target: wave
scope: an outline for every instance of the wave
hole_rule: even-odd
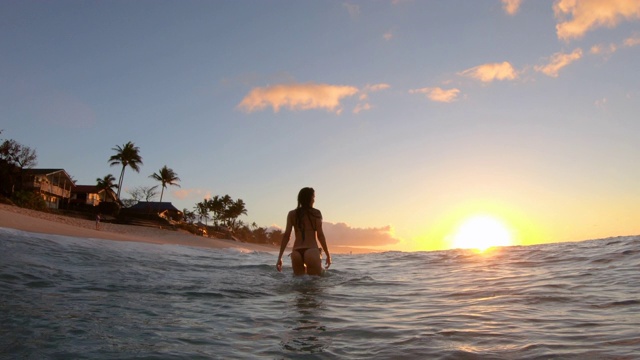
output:
[[[447,359],[468,358],[498,359],[575,358],[631,358],[637,353],[640,300],[635,289],[640,281],[640,237],[624,237],[580,242],[504,248],[482,255],[462,250],[408,253],[390,252],[350,256],[335,254],[333,266],[320,277],[293,276],[287,266],[281,274],[275,270],[273,253],[163,246],[36,234],[0,229],[0,359],[7,353],[12,358],[256,358],[391,358],[395,357]]]

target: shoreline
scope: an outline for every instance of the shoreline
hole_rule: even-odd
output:
[[[76,218],[52,213],[42,212],[5,204],[0,204],[0,227],[14,229],[28,232],[49,234],[85,238],[92,238],[104,240],[138,242],[162,245],[178,245],[211,248],[233,248],[264,252],[277,252],[280,247],[272,245],[247,243],[226,239],[208,238],[195,235],[183,230],[172,230],[131,225],[116,224],[100,222],[100,230],[96,230],[94,221]]]
[[[23,208],[17,206],[0,203],[0,228],[10,228],[28,232],[115,241],[123,241],[149,243],[160,245],[178,245],[209,248],[233,248],[242,250],[279,253],[280,245],[259,244],[243,242],[230,239],[210,238],[199,236],[183,230],[173,230],[131,225],[100,222],[100,230],[95,230],[95,221]],[[343,246],[329,244],[330,254],[360,254],[382,252],[374,249]],[[290,253],[292,241],[286,251]]]

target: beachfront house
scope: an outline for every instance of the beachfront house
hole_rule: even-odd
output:
[[[155,214],[159,216],[168,220],[180,221],[183,217],[183,213],[173,206],[171,202],[145,202],[141,201],[136,204],[128,208],[127,211],[129,212],[141,214]]]
[[[119,203],[117,196],[113,190],[109,189],[101,189],[94,185],[76,185],[71,191],[71,196],[70,203],[75,207],[98,206],[100,202]]]
[[[44,200],[49,208],[56,209],[66,207],[69,203],[71,196],[71,191],[75,185],[70,175],[63,169],[28,169],[24,171],[22,184],[24,190],[33,191],[39,194]]]

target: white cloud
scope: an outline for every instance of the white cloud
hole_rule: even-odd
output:
[[[617,51],[617,45],[612,43],[607,45],[603,44],[599,44],[595,45],[590,48],[590,53],[596,55],[610,55]]]
[[[340,102],[343,98],[352,96],[359,92],[357,87],[349,86],[308,83],[303,84],[295,83],[293,84],[283,84],[271,86],[254,88],[245,97],[238,106],[238,108],[249,113],[262,110],[271,106],[276,113],[283,107],[292,110],[299,110],[322,109],[339,114],[342,110]]]
[[[507,14],[511,15],[515,15],[518,11],[520,7],[522,0],[502,0],[503,8]]]
[[[409,90],[409,93],[414,94],[419,93],[424,94],[431,100],[437,102],[443,102],[448,103],[452,102],[456,100],[460,90],[456,88],[448,89],[443,89],[439,87],[428,87],[424,88],[416,89]]]
[[[366,103],[361,103],[357,104],[353,111],[354,114],[357,114],[363,111],[366,111],[371,109],[372,107],[370,104],[365,102]]]
[[[385,90],[390,88],[390,85],[385,83],[378,83],[380,84],[366,85],[362,91],[367,93],[380,91]]]
[[[353,111],[353,113],[357,114],[363,111],[371,110],[372,105],[367,102],[370,93],[381,91],[390,88],[390,85],[385,83],[378,83],[380,84],[366,85],[360,92],[359,98],[360,102],[356,106]]]
[[[626,47],[631,47],[635,46],[640,45],[640,35],[635,35],[633,36],[628,38],[624,40],[623,45]]]
[[[180,200],[189,199],[199,199],[197,200],[206,199],[211,199],[211,191],[207,190],[199,189],[188,189],[183,188],[172,191],[173,196]]]
[[[391,227],[387,226],[378,228],[354,228],[344,223],[331,223],[323,222],[323,228],[324,232],[330,245],[343,246],[382,246],[400,243],[400,239],[396,238]]]
[[[350,17],[354,18],[358,17],[360,13],[360,9],[359,5],[352,4],[348,3],[344,3],[343,5],[347,10],[350,16]]]
[[[541,72],[551,77],[557,77],[560,70],[575,61],[582,57],[582,50],[578,48],[571,53],[567,54],[563,53],[557,53],[551,56],[548,64],[534,67],[535,71]]]
[[[614,43],[606,44],[596,44],[591,47],[589,52],[594,55],[609,56],[616,52],[621,48],[627,48],[636,46],[640,45],[640,35],[637,34],[623,40],[619,45]]]
[[[587,32],[596,28],[605,26],[611,28],[616,26],[624,20],[633,20],[640,19],[640,1],[636,0],[556,0],[553,7],[555,15],[559,20],[556,26],[558,39],[567,40],[581,37]]]
[[[497,80],[515,80],[518,76],[516,71],[510,63],[505,61],[501,63],[490,63],[477,66],[463,71],[459,74],[463,76],[473,78],[485,82],[491,82]]]

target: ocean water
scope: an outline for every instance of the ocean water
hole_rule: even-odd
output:
[[[108,241],[30,233],[0,228],[0,359],[432,359],[640,359],[640,237],[625,237],[579,242],[503,248],[484,254],[461,250],[411,253],[393,252],[359,255],[334,255],[334,265],[321,277],[293,277],[288,266],[282,274],[275,271],[276,254]]]

